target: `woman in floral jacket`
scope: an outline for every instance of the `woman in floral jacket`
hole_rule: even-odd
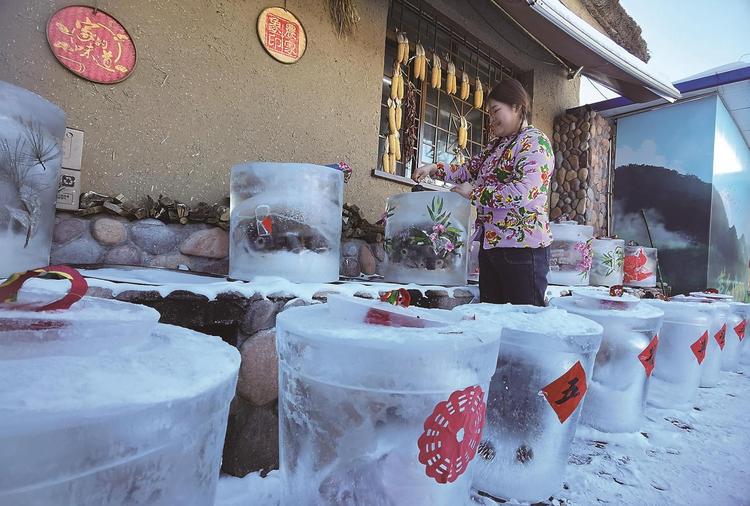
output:
[[[517,80],[507,79],[496,85],[488,95],[487,104],[491,133],[494,138],[483,151],[460,166],[452,165],[446,169],[440,164],[430,164],[418,168],[412,176],[418,182],[428,175],[457,185],[451,190],[469,199],[477,208],[475,239],[481,242],[479,257],[480,269],[480,297],[483,302],[543,305],[547,282],[550,238],[548,193],[555,162],[550,142],[546,135],[526,122],[530,102],[529,95]]]

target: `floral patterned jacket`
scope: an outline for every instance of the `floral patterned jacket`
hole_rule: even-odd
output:
[[[554,166],[554,157],[550,141],[544,133],[531,125],[522,129],[517,136],[510,136],[491,143],[479,154],[471,158],[463,165],[451,165],[446,169],[439,169],[435,177],[445,181],[455,183],[471,182],[476,186],[469,197],[477,209],[477,218],[473,240],[478,240],[484,230],[483,249],[502,247],[547,247],[552,240],[549,222],[548,192]]]

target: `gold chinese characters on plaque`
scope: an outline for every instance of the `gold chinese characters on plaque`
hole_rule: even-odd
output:
[[[305,51],[307,42],[304,28],[297,18],[289,11],[279,7],[270,7],[262,11],[259,16],[257,25],[258,35],[263,46],[270,56],[283,63],[295,63],[301,58]]]

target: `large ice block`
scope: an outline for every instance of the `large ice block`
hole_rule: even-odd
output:
[[[53,231],[56,199],[59,181],[62,155],[60,148],[65,130],[65,115],[60,108],[31,91],[0,81],[0,239],[2,255],[0,262],[0,278],[19,272],[48,265]]]
[[[588,285],[592,263],[592,252],[593,226],[579,225],[573,221],[550,224],[553,240],[550,249],[550,264],[547,279],[550,284],[559,285]]]
[[[723,349],[725,344],[727,331],[727,322],[730,311],[729,304],[718,299],[714,298],[701,297],[677,295],[671,300],[680,301],[689,301],[702,303],[713,309],[712,322],[710,327],[708,345],[701,375],[700,387],[708,388],[716,386],[720,379]]]
[[[50,355],[61,355],[78,356],[112,352],[124,346],[139,344],[147,340],[160,317],[159,312],[152,308],[103,298],[83,297],[67,310],[47,311],[18,310],[15,306],[30,304],[48,303],[60,297],[59,293],[22,288],[15,304],[0,305],[0,360],[15,358],[29,358]]]
[[[413,192],[394,195],[387,199],[385,236],[386,257],[384,275],[385,281],[451,286],[467,284],[469,254],[468,234],[471,214],[469,201],[456,193],[444,192]]]
[[[219,472],[229,405],[234,393],[240,359],[237,350],[218,339],[178,327],[159,325],[146,342],[95,355],[81,356],[44,356],[0,361],[0,489],[0,504],[18,506],[74,505],[79,506],[184,506],[204,506],[213,504]]]
[[[647,403],[660,408],[689,409],[700,385],[702,369],[715,310],[709,306],[698,302],[680,301],[673,300],[668,302],[656,299],[644,299],[643,302],[658,308],[665,312],[664,320],[659,336],[659,343],[656,354],[656,366],[650,381]]]
[[[467,501],[485,408],[485,401],[499,346],[499,336],[474,320],[453,321],[441,310],[392,310],[388,303],[372,302],[371,311],[360,312],[362,303],[355,308],[358,317],[324,305],[294,308],[280,314],[277,321],[277,347],[279,359],[280,464],[282,480],[282,505],[452,506],[463,505]],[[433,321],[448,320],[443,326],[420,328],[424,317],[435,314]]]
[[[329,282],[338,280],[339,274],[344,175],[341,171],[329,167],[302,163],[275,163],[255,162],[236,165],[231,170],[230,193],[230,276],[237,279],[250,280],[257,276],[281,276],[295,282]]]
[[[601,239],[594,239],[592,243],[592,251],[593,257],[590,278],[591,285],[597,285],[606,286],[621,285],[623,282],[624,251],[625,241],[618,239],[603,238]]]
[[[637,287],[655,287],[657,280],[657,249],[644,247],[635,245],[627,245],[625,248],[624,271],[624,277],[623,281],[626,286]]]
[[[597,323],[559,309],[509,305],[471,304],[457,307],[454,311],[476,316],[478,322],[491,324],[503,336],[488,398],[487,419],[474,475],[473,488],[485,495],[504,500],[512,499],[534,503],[546,500],[561,489],[566,465],[582,405],[575,403],[587,396],[585,385],[590,381],[594,359],[601,341],[602,327]],[[561,384],[557,396],[548,396],[549,386]],[[569,376],[576,371],[584,376]],[[567,407],[567,412],[559,411]]]
[[[640,430],[643,420],[649,381],[655,365],[655,356],[658,345],[658,334],[662,324],[664,313],[660,309],[640,303],[638,298],[626,295],[614,296],[588,289],[574,290],[572,297],[563,297],[552,299],[550,304],[598,322],[604,329],[601,346],[597,354],[586,402],[580,422],[606,432],[634,432]]]
[[[750,340],[746,339],[746,327],[750,318],[750,304],[746,303],[734,302],[730,304],[732,310],[742,318],[742,322],[739,327],[736,328],[735,331],[740,339],[741,343],[739,352],[740,358],[739,360],[741,364],[750,364]]]

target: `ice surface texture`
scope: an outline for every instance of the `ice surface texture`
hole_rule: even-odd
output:
[[[649,376],[640,357],[661,329],[664,313],[659,308],[639,303],[632,309],[593,309],[583,305],[587,302],[575,294],[571,296],[552,299],[549,304],[598,322],[604,329],[602,343],[597,355],[584,409],[580,421],[604,432],[634,432],[639,430],[642,424],[649,382]]]
[[[420,462],[418,441],[433,410],[456,391],[479,385],[487,393],[500,339],[472,320],[438,328],[397,328],[359,323],[340,319],[326,304],[291,309],[280,314],[277,321],[277,346],[280,364],[280,456],[283,496],[282,503],[302,506],[364,504],[376,506],[417,505],[455,506],[468,498],[475,458],[464,473],[453,482],[441,484],[426,474],[426,466]]]
[[[177,327],[160,325],[145,344],[116,350],[109,354],[82,356],[51,356],[0,362],[0,446],[0,504],[19,506],[49,506],[55,504],[86,506],[156,505],[161,506],[187,505],[202,506],[213,504],[224,439],[229,403],[234,394],[240,359],[237,351],[219,339]]]
[[[62,155],[60,146],[65,132],[65,116],[62,110],[42,97],[22,88],[0,81],[0,240],[3,254],[0,263],[0,277],[38,267],[46,266],[49,262],[56,200]]]
[[[82,355],[108,353],[121,347],[141,344],[147,339],[160,318],[159,312],[152,308],[113,300],[90,297],[84,297],[67,310],[38,312],[15,310],[12,306],[0,307],[0,359],[37,357],[47,355]],[[18,296],[18,303],[49,302],[60,297],[59,293],[23,287]]]
[[[295,282],[326,282],[338,280],[341,233],[341,217],[343,201],[343,172],[331,168],[310,164],[276,163],[255,162],[238,165],[231,169],[231,185],[230,278],[250,280],[258,276],[281,276]]]
[[[465,314],[476,314],[477,322],[502,327],[502,339],[495,373],[492,378],[488,403],[486,424],[475,471],[474,488],[497,498],[510,499],[533,503],[545,500],[561,488],[565,468],[581,410],[588,401],[584,400],[563,424],[541,393],[543,388],[564,374],[579,361],[585,370],[588,382],[591,377],[593,362],[601,340],[602,328],[599,324],[559,309],[524,306],[478,304],[461,306],[455,309]]]
[[[623,284],[624,248],[625,244],[624,240],[612,239],[594,239],[592,243],[592,250],[593,256],[590,277],[590,284],[595,285],[610,286]]]
[[[385,237],[386,261],[384,275],[386,281],[405,283],[431,284],[448,286],[465,285],[467,280],[469,257],[469,228],[471,209],[469,201],[458,194],[445,192],[415,192],[394,195],[387,199]]]

